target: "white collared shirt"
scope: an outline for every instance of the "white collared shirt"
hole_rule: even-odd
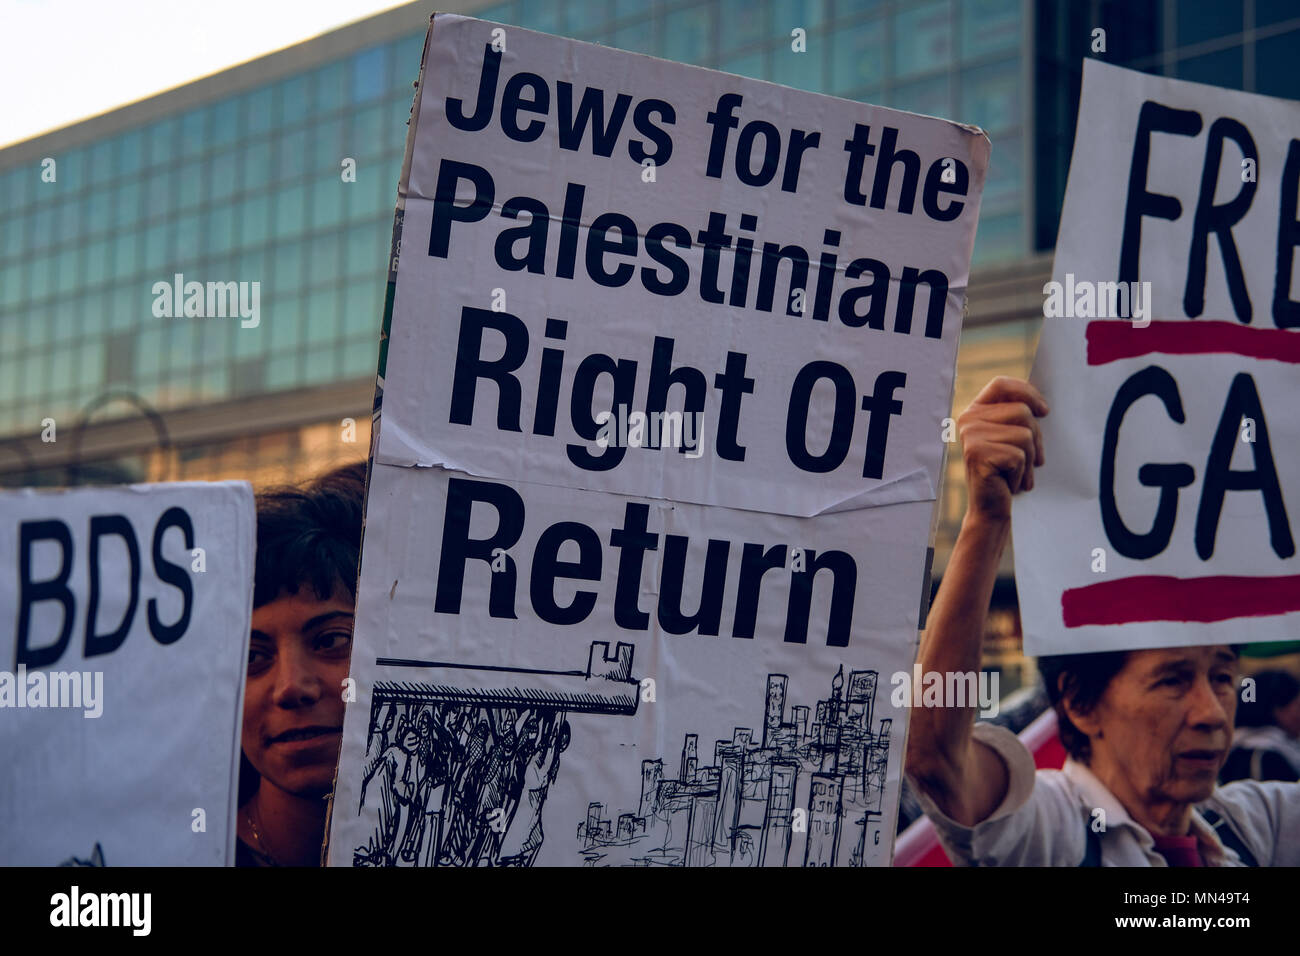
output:
[[[944,815],[914,779],[912,784],[951,861],[958,866],[1078,866],[1084,859],[1090,827],[1099,834],[1102,866],[1168,866],[1148,831],[1133,820],[1115,796],[1082,764],[1069,759],[1061,770],[1036,770],[1029,750],[1010,730],[986,723],[976,723],[972,736],[998,753],[1008,768],[1008,789],[1002,804],[981,822],[969,828]],[[1261,865],[1300,866],[1300,783],[1242,781],[1216,788],[1201,809],[1213,809],[1230,824]],[[1212,828],[1194,808],[1191,831],[1206,866],[1243,866],[1237,854],[1223,845]]]

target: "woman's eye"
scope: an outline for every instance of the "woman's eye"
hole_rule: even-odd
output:
[[[312,644],[313,648],[319,651],[337,651],[347,648],[350,644],[352,634],[347,631],[336,630],[321,634],[314,638]]]
[[[255,647],[250,647],[248,658],[248,666],[250,670],[258,669],[267,665],[271,659],[271,655],[266,649]]]

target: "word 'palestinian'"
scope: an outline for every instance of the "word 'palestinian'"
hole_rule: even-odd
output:
[[[693,287],[702,302],[771,313],[780,307],[786,315],[827,322],[833,313],[846,327],[884,330],[894,288],[892,332],[910,335],[919,285],[928,290],[923,334],[928,338],[941,338],[950,278],[939,269],[904,266],[896,275],[883,260],[866,256],[853,258],[844,268],[839,265],[840,230],[825,229],[813,276],[813,255],[801,245],[756,241],[757,215],[742,213],[732,228],[725,212],[709,211],[706,226],[696,232],[677,222],[659,222],[645,229],[622,212],[603,212],[592,217],[585,209],[585,186],[569,182],[559,215],[536,198],[521,195],[504,201],[489,226],[498,230],[493,247],[495,263],[501,270],[574,279],[580,260],[590,282],[616,289],[638,279],[648,293],[673,298]],[[489,171],[473,164],[443,159],[438,174],[428,252],[431,257],[449,258],[453,225],[484,222],[496,206],[496,185]],[[462,181],[471,186],[474,198],[465,205],[454,202]],[[699,275],[693,276],[685,253],[698,244],[704,254],[689,258],[699,263]],[[780,266],[788,262],[789,280],[777,300]],[[501,227],[523,215],[528,215],[526,224]],[[559,237],[552,245],[553,219]],[[582,240],[580,224],[590,221]]]

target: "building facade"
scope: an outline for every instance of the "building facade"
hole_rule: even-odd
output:
[[[1300,97],[1300,7],[1291,0],[921,0],[464,0],[458,3],[415,2],[111,112],[0,150],[0,486],[241,477],[260,484],[297,479],[366,454],[393,205],[427,16],[438,8],[855,99],[980,124],[993,141],[954,395],[954,416],[995,373],[1025,376],[1030,368],[1073,139],[1082,60],[1089,55],[1141,70],[1279,96]],[[1025,676],[1008,557],[995,603],[989,658],[1009,691]],[[940,575],[965,506],[959,455],[953,454],[942,499],[935,568]],[[257,283],[257,295],[210,315],[211,295],[187,306],[192,283]]]

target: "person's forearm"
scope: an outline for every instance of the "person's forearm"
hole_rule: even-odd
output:
[[[977,517],[967,513],[928,617],[918,656],[922,674],[979,673],[985,624],[999,563],[1010,532],[1010,521]],[[964,760],[975,718],[975,700],[966,707],[917,707],[912,710],[908,754],[909,769],[921,777],[949,777]]]

